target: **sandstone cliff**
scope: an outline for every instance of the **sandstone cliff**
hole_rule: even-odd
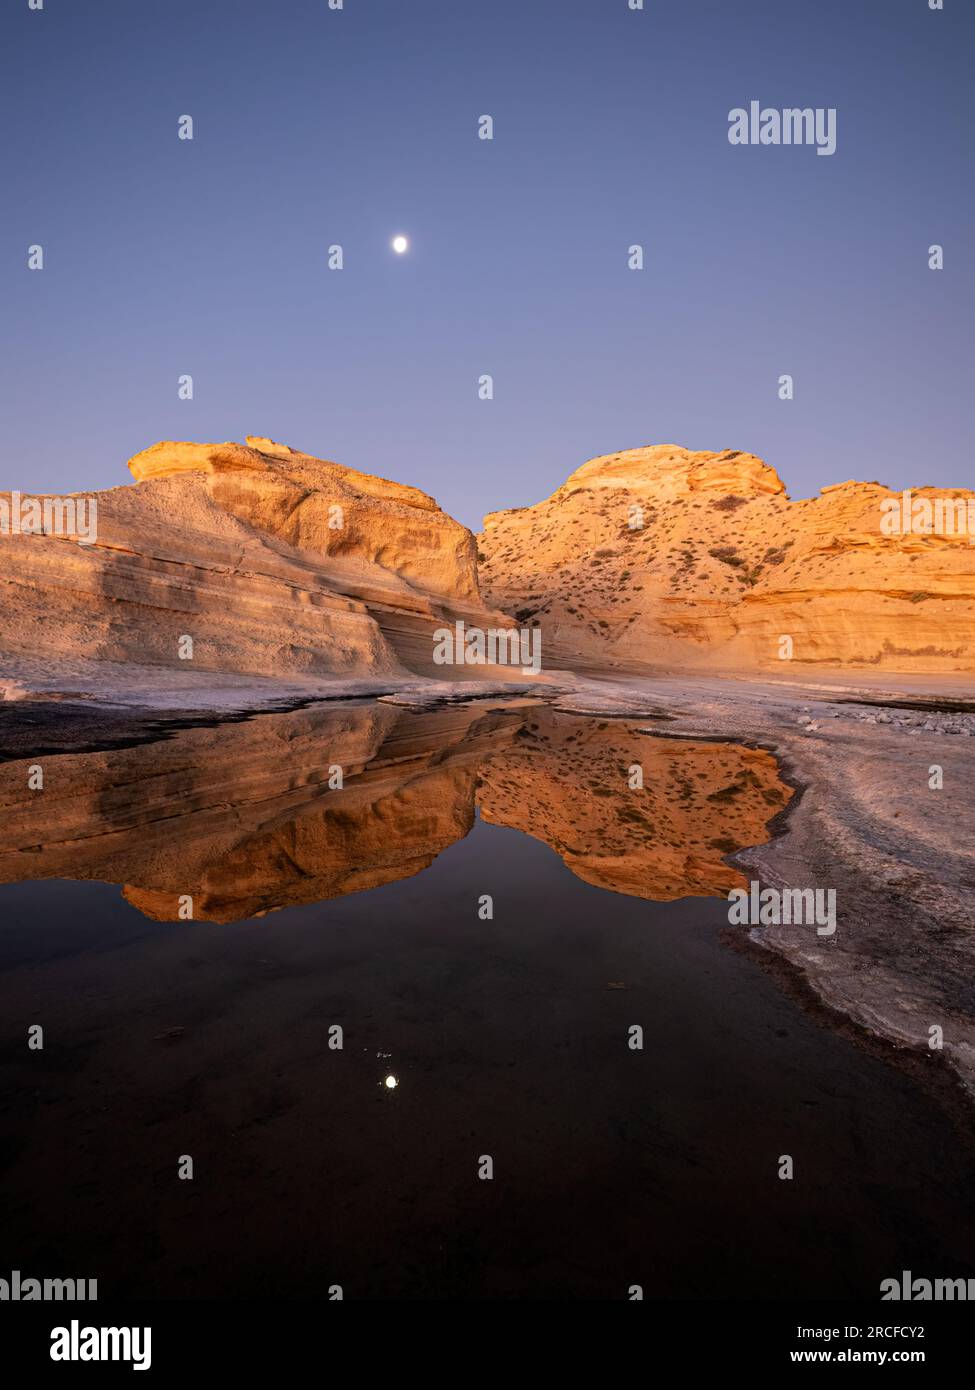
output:
[[[191,678],[205,672],[233,672],[276,679],[401,674],[415,656],[422,672],[432,650],[431,632],[445,617],[487,621],[478,593],[474,543],[470,533],[420,491],[311,457],[262,438],[250,437],[246,446],[161,443],[133,457],[129,466],[138,483],[98,493],[95,543],[49,534],[0,534],[0,585],[7,619],[0,685],[56,690],[97,688],[98,672],[111,669],[110,686],[132,679],[151,687],[154,670]]]
[[[611,665],[631,669],[665,666],[788,672],[790,666],[863,667],[910,671],[955,671],[975,668],[975,548],[965,534],[883,534],[882,503],[900,496],[877,483],[849,482],[825,489],[815,498],[791,502],[777,473],[752,454],[695,452],[659,445],[596,458],[577,470],[550,498],[537,505],[488,515],[479,542],[481,588],[487,600],[542,628],[545,663]],[[974,499],[970,492],[917,488],[914,499]]]

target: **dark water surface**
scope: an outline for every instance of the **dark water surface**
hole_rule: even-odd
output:
[[[700,759],[735,757],[735,750],[664,748],[653,838],[627,799],[612,822],[643,836],[643,860],[608,825],[597,767],[612,773],[652,741],[587,721],[563,721],[553,742],[545,722],[500,721],[505,738],[460,766],[442,739],[434,756],[399,720],[381,745],[412,772],[357,803],[315,800],[233,840],[227,827],[248,820],[240,796],[199,834],[185,819],[160,841],[155,791],[126,799],[134,841],[106,787],[91,788],[95,763],[78,768],[98,806],[97,856],[127,855],[130,903],[114,884],[41,877],[0,886],[0,1017],[3,1035],[0,1164],[4,1275],[98,1277],[100,1297],[322,1297],[337,1283],[347,1298],[624,1298],[634,1283],[649,1297],[878,1297],[880,1280],[909,1269],[932,1278],[973,1274],[975,1158],[936,1104],[903,1074],[807,1016],[753,961],[721,944],[727,905],[717,896],[678,896],[674,864],[694,883],[723,870],[699,848],[681,860],[660,808],[679,799],[667,777],[707,787]],[[691,821],[729,812],[739,784],[774,810],[768,784],[721,765]],[[196,900],[220,920],[161,920],[180,860]],[[76,833],[16,852],[51,866],[78,852]],[[593,817],[561,830],[565,776],[574,778]],[[267,899],[273,882],[289,903],[267,916],[237,919],[226,903]],[[331,874],[342,858],[341,894],[320,901],[324,855]],[[484,818],[527,816],[539,838]],[[437,827],[455,796],[460,833]],[[26,1031],[41,1023],[45,1050],[27,1051]],[[641,885],[673,893],[674,902],[636,896]],[[50,801],[49,817],[66,827],[74,814]],[[193,1156],[193,1181],[178,1180],[180,1156]],[[404,874],[390,875],[390,847],[399,844]],[[632,1024],[645,1030],[641,1052],[627,1046]],[[794,1159],[794,1180],[778,1178],[783,1154]],[[178,795],[201,805],[200,778]],[[493,1158],[493,1180],[477,1177],[482,1155]],[[491,921],[477,914],[483,894],[494,899]],[[345,1033],[341,1051],[328,1046],[333,1024]],[[606,755],[605,738],[633,740]]]

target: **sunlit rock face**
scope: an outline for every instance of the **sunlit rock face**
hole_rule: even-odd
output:
[[[599,887],[646,898],[725,893],[743,879],[722,861],[731,851],[768,839],[768,823],[790,798],[770,755],[734,745],[651,739],[629,725],[555,714],[536,703],[488,710],[473,704],[419,714],[377,702],[355,705],[327,705],[177,732],[159,743],[44,757],[44,790],[29,790],[29,759],[0,763],[0,882],[59,877],[117,882],[132,905],[153,919],[233,922],[285,907],[358,892],[411,876],[471,830],[478,805],[485,819],[515,828],[549,843],[575,875]],[[635,763],[642,764],[644,787],[630,787]]]
[[[418,489],[378,479],[253,436],[247,445],[160,443],[129,461],[137,483],[97,493],[97,532],[93,545],[56,535],[0,535],[0,591],[11,617],[5,635],[6,676],[18,690],[37,672],[51,676],[39,688],[86,689],[85,681],[56,675],[114,665],[112,680],[161,666],[180,673],[229,672],[269,677],[354,677],[401,673],[412,649],[422,658],[432,650],[432,632],[445,617],[487,618],[478,596],[474,538]]]
[[[541,626],[548,660],[624,666],[773,670],[785,675],[812,666],[922,671],[972,670],[975,665],[975,551],[968,534],[884,533],[884,506],[902,497],[877,483],[844,482],[811,499],[790,501],[776,472],[753,455],[732,451],[708,454],[667,445],[636,449],[590,460],[547,500],[530,507],[490,514],[478,539],[482,590],[486,600]],[[975,493],[918,488],[911,493],[914,504],[953,502],[975,520]]]
[[[309,560],[353,561],[379,571],[371,577],[381,590],[388,585],[395,593],[397,578],[425,595],[478,602],[475,548],[471,532],[440,510],[433,498],[418,489],[376,477],[314,457],[262,437],[248,436],[246,444],[206,445],[162,442],[130,459],[129,468],[138,481],[190,476],[203,478],[207,494],[217,506],[273,545],[276,541],[306,555]]]

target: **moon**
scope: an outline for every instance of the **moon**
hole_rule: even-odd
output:
[[[403,254],[407,251],[409,244],[407,236],[399,234],[392,238],[391,246],[395,253],[399,254]]]

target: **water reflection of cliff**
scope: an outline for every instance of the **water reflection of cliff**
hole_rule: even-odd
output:
[[[742,878],[722,861],[732,849],[765,841],[768,822],[790,797],[769,754],[734,745],[650,738],[631,723],[560,715],[539,704],[490,709],[474,704],[418,713],[382,703],[325,705],[204,728],[185,729],[162,741],[108,751],[42,757],[44,790],[28,790],[30,759],[0,765],[0,881],[48,878],[96,879],[124,884],[125,897],[149,917],[176,921],[191,897],[193,918],[227,923],[284,907],[357,892],[414,875],[471,829],[477,805],[486,820],[521,830],[552,845],[572,871],[592,885],[654,900],[726,892]],[[642,767],[643,787],[630,786],[635,765]]]

